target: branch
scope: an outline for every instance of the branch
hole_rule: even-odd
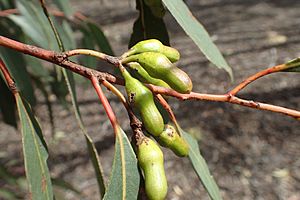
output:
[[[122,85],[124,85],[124,80],[116,77],[110,74],[94,70],[75,63],[67,60],[68,52],[63,53],[59,53],[52,51],[47,50],[30,45],[27,45],[10,39],[2,36],[0,36],[0,46],[3,46],[47,61],[58,65],[74,72],[87,78],[91,79],[92,76],[95,76],[101,81],[107,80],[111,83]],[[192,92],[189,94],[182,94],[170,89],[152,85],[150,84],[146,84],[149,89],[153,92],[157,94],[162,94],[175,97],[181,100],[200,100],[222,102],[226,102],[243,106],[261,110],[266,110],[283,114],[300,120],[300,112],[296,110],[286,108],[279,106],[272,105],[259,102],[255,102],[251,100],[247,100],[239,98],[229,93],[221,95],[211,94],[207,94]],[[241,88],[245,87],[248,83],[244,83],[244,86],[237,86]],[[241,89],[234,89],[235,91],[239,91]],[[252,77],[250,82],[254,81]],[[122,67],[119,62],[120,67]],[[111,63],[118,64],[113,62]]]
[[[92,75],[98,76],[99,80],[106,80],[112,83],[118,84],[120,85],[124,85],[124,80],[116,77],[115,76],[108,73],[106,73],[94,70],[83,66],[68,60],[67,59],[68,56],[64,53],[60,53],[43,49],[35,46],[25,44],[2,36],[0,36],[0,46],[3,46],[20,52],[26,54],[30,55],[35,57],[58,65],[74,72],[89,79],[90,79]]]

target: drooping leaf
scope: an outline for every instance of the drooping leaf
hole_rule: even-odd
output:
[[[176,20],[186,33],[195,43],[207,58],[212,63],[219,68],[226,70],[232,79],[233,79],[232,69],[229,66],[219,50],[213,42],[205,29],[193,15],[189,9],[183,1],[184,0],[163,0],[163,2],[168,9]]]
[[[49,171],[47,164],[48,153],[46,144],[43,138],[42,132],[39,125],[37,121],[33,115],[29,105],[18,93],[14,95],[17,103],[18,113],[20,118],[22,134],[22,138],[23,150],[25,166],[26,175],[32,199],[38,199],[53,200],[53,193],[52,188]]]
[[[51,29],[48,25],[48,22],[46,17],[44,15],[41,8],[40,9],[39,4],[35,4],[26,0],[21,0],[17,1],[17,7],[21,15],[10,15],[9,18],[22,28],[23,32],[33,41],[40,46],[44,48],[49,49],[58,50],[56,43],[53,43],[55,40],[53,33],[52,34]]]
[[[79,195],[82,193],[72,185],[69,183],[60,178],[52,178],[51,180],[54,186],[56,186],[66,190],[69,190],[77,194],[78,195]]]
[[[60,10],[64,12],[64,13],[67,17],[71,17],[72,16],[74,12],[70,3],[69,0],[53,0],[53,4],[54,2]]]
[[[193,138],[190,134],[187,133],[179,127],[177,127],[181,135],[188,143],[190,147],[190,149],[189,158],[194,168],[194,169],[198,176],[208,193],[212,200],[222,200],[221,195],[218,187],[212,176],[209,171],[209,169],[206,162],[202,156],[201,155],[198,144],[197,140]]]
[[[6,123],[15,127],[17,127],[16,112],[15,102],[14,98],[12,94],[8,88],[6,84],[0,76],[0,92],[1,96],[0,101],[0,113],[2,114],[3,120]]]
[[[137,164],[137,160],[135,154],[127,137],[123,130],[119,126],[119,128],[116,134],[115,152],[112,170],[108,187],[103,200],[133,200],[137,199],[139,187],[140,177],[138,170]]]
[[[68,70],[64,69],[61,69],[63,76],[71,98],[73,108],[75,113],[76,119],[86,139],[88,149],[96,175],[100,192],[103,197],[103,195],[105,190],[104,183],[103,175],[99,157],[93,142],[89,136],[83,124],[78,106],[75,87],[75,83],[73,75],[73,73]],[[75,46],[75,42],[72,36],[71,31],[72,33],[70,26],[67,24],[63,24],[62,28],[58,28],[57,30],[59,34],[59,35],[63,41],[61,41],[66,48],[67,49],[76,47]],[[51,34],[54,34],[52,29],[51,28],[49,21],[47,19],[47,27],[51,29]],[[51,17],[52,22],[53,20],[54,22],[55,28],[57,28],[56,23]],[[52,43],[58,43],[55,38]],[[64,43],[66,42],[67,44]]]
[[[140,0],[136,0],[136,7],[138,11],[139,9],[139,16],[137,20],[135,22],[133,28],[133,32],[131,36],[129,44],[129,48],[138,42],[142,40],[149,39],[156,39],[160,40],[163,44],[168,45],[169,45],[169,38],[167,30],[164,22],[162,18],[157,17],[153,15],[150,8],[141,1]]]
[[[95,42],[93,38],[94,36],[88,28],[87,28],[84,23],[84,26],[80,27],[80,31],[82,32],[83,36],[81,40],[81,48],[90,49],[95,49],[96,45],[95,46]],[[84,66],[89,66],[87,67],[93,68],[95,69],[97,61],[97,58],[89,56],[83,56],[81,60]]]
[[[0,56],[3,60],[11,75],[15,81],[18,89],[26,99],[33,107],[36,103],[36,100],[31,82],[29,76],[29,75],[26,69],[26,64],[24,59],[22,55],[19,53],[10,49],[2,47],[0,47]]]
[[[109,55],[114,55],[113,51],[105,35],[98,25],[91,21],[87,21],[87,23],[86,24],[90,32],[90,35],[93,36],[93,39],[102,52],[105,53]]]
[[[294,59],[286,63],[287,69],[283,71],[290,72],[300,72],[300,58],[295,58],[297,59]]]

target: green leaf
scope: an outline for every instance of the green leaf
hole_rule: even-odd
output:
[[[0,56],[3,60],[11,75],[15,81],[18,89],[26,99],[33,107],[36,103],[36,100],[33,89],[30,79],[29,75],[26,69],[26,64],[24,59],[22,55],[19,53],[10,49],[2,47],[0,47]]]
[[[79,195],[82,193],[72,185],[69,183],[60,178],[52,178],[51,180],[54,186],[56,186],[66,190],[69,190],[77,194],[78,195]]]
[[[155,17],[152,13],[150,8],[141,1],[140,0],[136,0],[137,10],[139,10],[139,16],[137,20],[135,22],[133,28],[133,32],[131,36],[129,44],[129,48],[138,42],[142,40],[149,39],[156,39],[160,40],[163,44],[168,45],[169,45],[169,38],[167,30],[164,22],[162,18]]]
[[[52,188],[49,171],[47,164],[48,153],[46,144],[43,138],[42,132],[39,125],[37,121],[33,115],[29,105],[18,93],[15,96],[17,104],[17,107],[21,123],[22,137],[23,150],[26,174],[32,199],[45,199],[53,200],[53,193]]]
[[[60,10],[64,12],[64,13],[67,17],[71,17],[72,16],[74,12],[70,3],[69,0],[53,0],[53,4],[54,2]]]
[[[88,20],[86,24],[90,32],[93,39],[102,52],[110,55],[114,55],[113,51],[105,35],[98,25]]]
[[[194,169],[198,176],[208,193],[212,200],[222,200],[221,195],[218,187],[212,176],[209,171],[209,169],[206,162],[202,156],[201,156],[197,140],[195,139],[189,134],[184,131],[179,127],[177,127],[179,131],[182,136],[188,143],[190,147],[190,149],[189,158],[194,168]]]
[[[225,69],[229,74],[232,80],[233,78],[232,69],[231,69],[222,55],[216,46],[212,41],[209,35],[203,26],[196,19],[192,14],[189,9],[186,5],[182,0],[163,0],[163,2],[168,9],[183,29],[187,34],[195,43],[209,60],[215,65],[219,68]]]
[[[287,69],[283,71],[290,72],[300,72],[300,58],[295,58],[297,59],[294,59],[286,63]]]
[[[17,127],[16,111],[15,102],[14,98],[11,92],[8,88],[6,84],[2,78],[0,76],[0,92],[1,96],[0,101],[0,111],[3,117],[3,121],[6,123],[15,127]],[[1,170],[1,166],[0,168]],[[1,175],[1,171],[0,173]]]
[[[135,154],[127,137],[123,130],[119,127],[116,133],[115,152],[112,170],[108,187],[103,200],[132,200],[137,199],[139,187],[140,180],[140,176],[138,170],[137,164],[137,160]]]
[[[33,4],[35,3],[25,0],[21,0],[17,1],[17,7],[21,15],[10,15],[9,18],[22,28],[22,29],[27,36],[37,44],[42,47],[47,49],[48,48],[55,50],[57,50],[58,49],[57,44],[52,42],[55,41],[55,38],[48,23],[47,19],[44,15],[41,8],[40,9],[39,3],[37,4]]]
[[[84,37],[81,38],[81,48],[90,49],[95,49],[95,42],[93,38],[93,35],[86,26],[82,26],[81,28],[80,26],[80,30],[84,36]],[[90,56],[83,56],[81,59],[82,62],[84,66],[87,66],[91,68],[95,69],[97,62],[97,58]]]

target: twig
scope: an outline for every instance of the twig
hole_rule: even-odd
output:
[[[235,95],[241,90],[247,86],[247,85],[260,78],[269,74],[281,71],[286,68],[286,64],[282,64],[280,65],[279,65],[272,67],[269,68],[261,71],[251,76],[246,79],[241,83],[229,92],[227,93],[234,96]]]
[[[166,100],[165,100],[161,94],[156,94],[156,96],[157,98],[160,103],[168,113],[170,118],[175,125],[177,125],[178,124],[175,116],[170,106]]]
[[[0,59],[0,69],[4,77],[11,92],[14,94],[18,93],[18,91],[16,85],[7,68],[5,64],[1,58]]]
[[[99,84],[99,81],[97,77],[92,75],[90,79],[97,94],[99,98],[102,103],[108,117],[115,131],[115,133],[117,133],[118,125],[118,123],[115,115],[108,101],[101,88]]]
[[[86,55],[95,57],[102,60],[107,61],[107,62],[116,66],[120,65],[119,64],[119,59],[116,57],[111,56],[97,51],[86,49],[73,49],[75,50],[71,50],[64,53],[67,57],[71,57],[77,55]]]

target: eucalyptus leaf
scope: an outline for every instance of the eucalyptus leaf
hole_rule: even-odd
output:
[[[18,93],[14,95],[18,106],[17,107],[20,119],[21,125],[22,139],[25,168],[27,178],[32,199],[38,199],[53,200],[53,194],[49,171],[47,164],[47,160],[48,156],[47,147],[43,137],[42,132],[38,123],[36,119],[33,115],[29,105]]]
[[[221,195],[218,187],[212,176],[209,171],[208,165],[204,159],[201,155],[198,144],[197,140],[190,135],[179,127],[177,127],[181,135],[188,143],[190,147],[190,149],[189,158],[194,168],[194,169],[198,176],[208,193],[211,199],[216,200],[222,200]]]
[[[100,28],[98,25],[93,22],[89,21],[88,20],[86,24],[89,29],[90,33],[90,37],[91,35],[93,38],[93,39],[102,52],[110,55],[114,55],[113,51],[111,47],[107,38],[104,33]]]
[[[16,83],[17,88],[31,105],[33,106],[36,104],[36,100],[33,89],[28,72],[27,72],[25,60],[21,54],[8,48],[0,47],[0,56],[3,60],[11,75],[15,81]]]
[[[191,38],[208,59],[212,63],[219,68],[225,69],[228,73],[233,80],[232,70],[230,67],[215,44],[214,44],[209,35],[205,29],[202,24],[200,24],[190,11],[186,5],[183,0],[162,0],[165,5],[179,24],[190,38]]]
[[[137,199],[139,189],[140,177],[137,165],[137,160],[135,154],[129,141],[126,135],[123,130],[119,127],[115,134],[116,136],[115,148],[115,152],[112,170],[108,187],[103,200],[133,200]]]
[[[157,39],[161,41],[164,45],[170,45],[168,33],[164,22],[163,19],[158,17],[154,16],[150,8],[140,0],[136,0],[136,7],[138,11],[139,9],[139,16],[137,20],[135,22],[133,28],[133,32],[131,36],[129,44],[129,48],[131,47],[138,42],[142,40],[151,39]]]

